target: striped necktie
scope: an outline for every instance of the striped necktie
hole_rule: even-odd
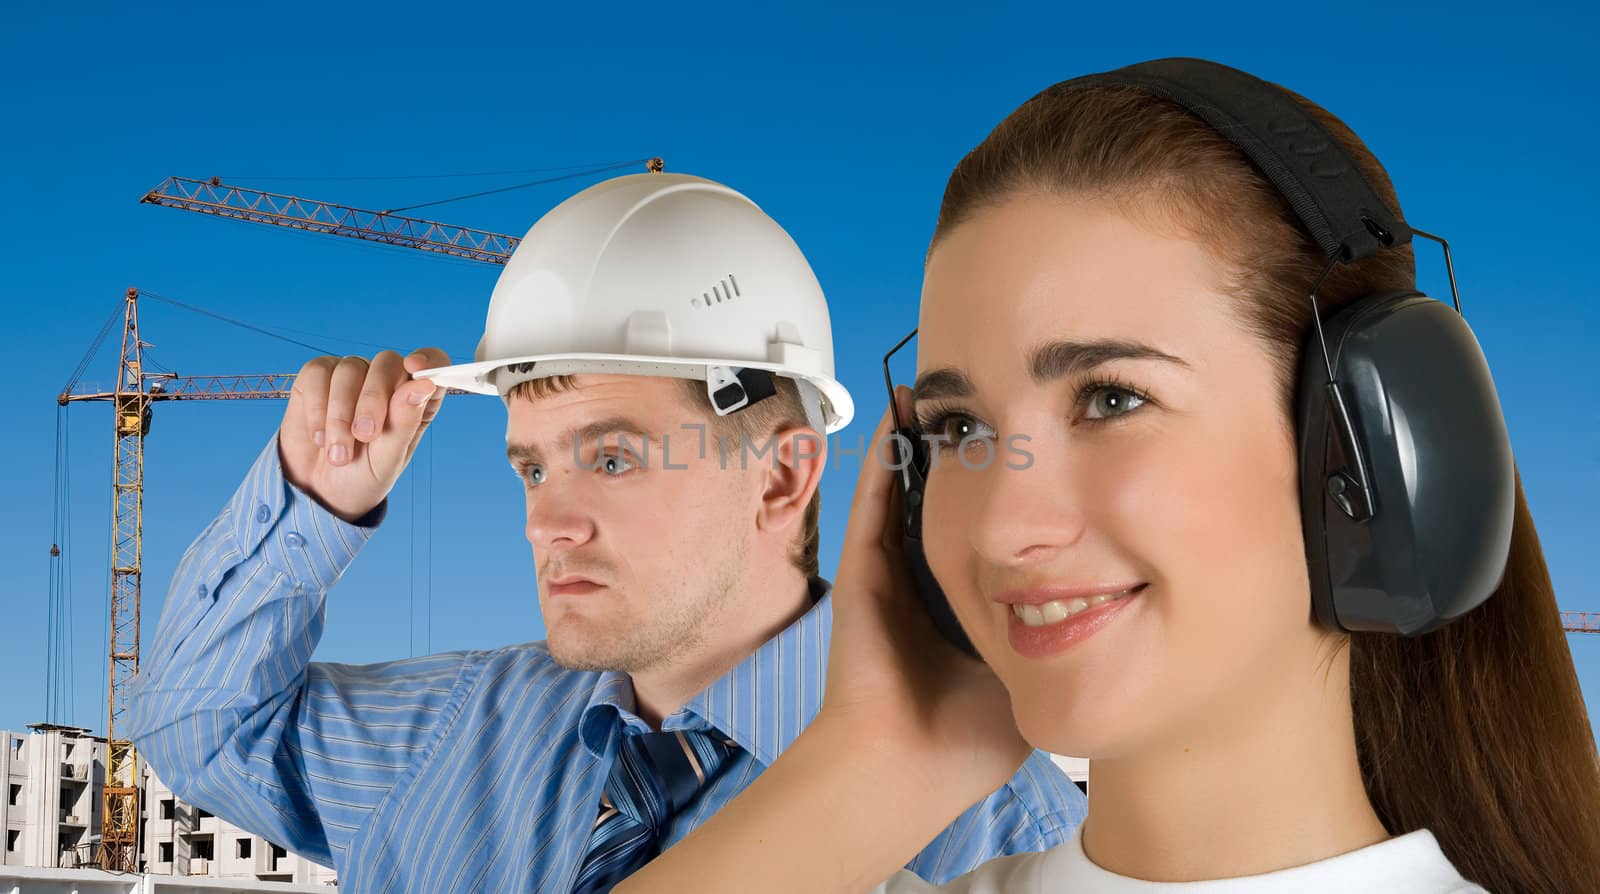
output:
[[[669,820],[688,805],[738,746],[714,730],[624,734],[602,795],[601,807],[583,863],[571,894],[604,894],[658,853],[659,838]]]

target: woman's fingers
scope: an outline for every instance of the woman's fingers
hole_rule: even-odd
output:
[[[893,431],[893,419],[887,408],[868,445],[852,502],[845,538],[845,549],[879,549],[884,545],[887,525],[890,520],[890,502],[901,457],[895,452],[901,448],[889,437]]]

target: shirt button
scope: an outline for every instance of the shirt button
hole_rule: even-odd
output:
[[[305,540],[302,535],[295,531],[290,531],[285,536],[285,542],[288,546],[298,548],[304,546]]]
[[[255,516],[257,522],[264,524],[270,520],[271,516],[271,509],[265,504],[259,504]]]
[[[197,595],[201,600],[207,597],[209,592],[207,585],[202,583],[198,585],[196,589]]]

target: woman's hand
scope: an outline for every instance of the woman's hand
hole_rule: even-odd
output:
[[[776,761],[706,823],[614,888],[616,894],[731,894],[759,890],[767,894],[859,894],[894,874],[962,811],[1002,785],[1026,757],[1029,748],[1015,729],[1007,694],[987,667],[944,643],[916,599],[901,548],[893,465],[868,451],[857,487],[832,602],[834,619],[824,704],[819,715]],[[891,426],[887,412],[872,440],[873,448],[884,447]]]
[[[1006,691],[988,666],[963,654],[941,637],[917,597],[902,543],[903,528],[891,416],[886,412],[871,441],[853,500],[833,597],[834,619],[824,703],[818,721],[856,731],[864,746],[888,749],[911,770],[929,775],[959,803],[950,805],[949,819],[1011,777],[1031,750],[1017,730]],[[910,418],[909,389],[899,388],[896,394],[902,420]]]

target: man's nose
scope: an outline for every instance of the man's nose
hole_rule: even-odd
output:
[[[524,536],[536,548],[557,545],[580,545],[589,541],[595,533],[594,519],[589,509],[591,505],[580,492],[583,488],[576,486],[581,476],[557,473],[556,480],[549,481],[528,497]]]

